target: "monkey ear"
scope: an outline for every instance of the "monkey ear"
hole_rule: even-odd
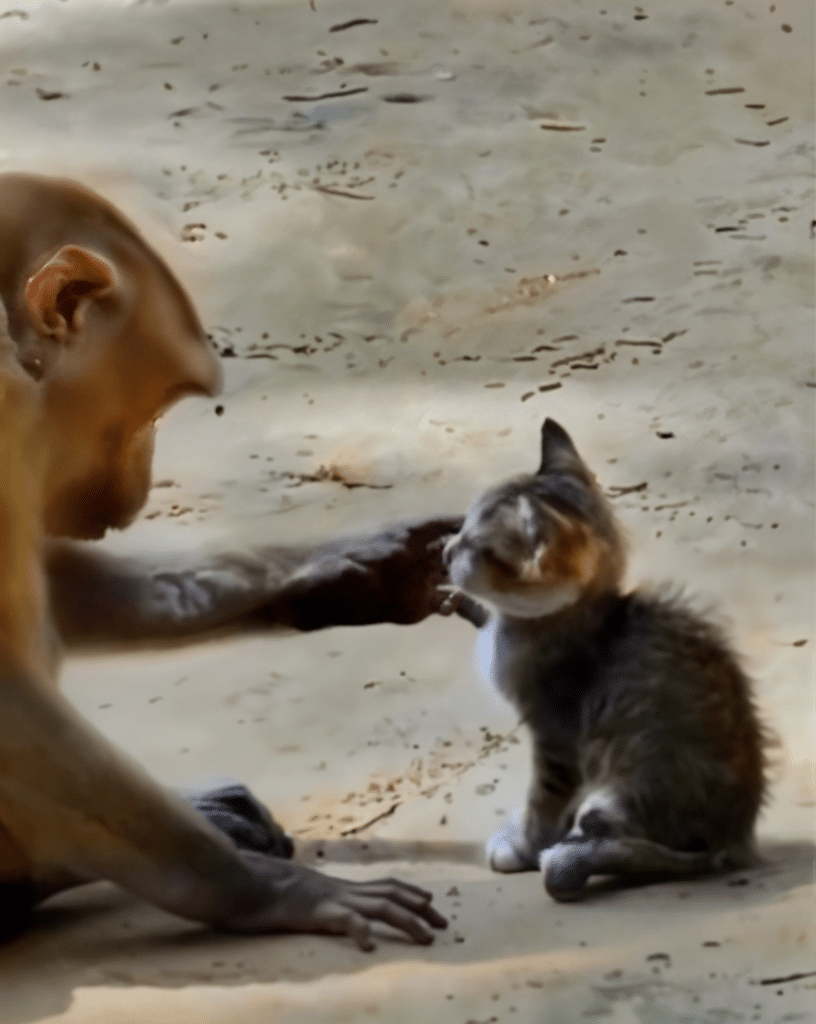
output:
[[[541,461],[538,471],[539,475],[556,472],[575,472],[586,475],[587,471],[570,437],[564,429],[554,420],[547,418],[544,422],[541,433]]]
[[[24,295],[29,318],[39,334],[63,341],[80,330],[91,303],[113,292],[120,283],[120,276],[112,264],[100,254],[76,245],[67,245],[62,248],[38,271],[27,280]]]

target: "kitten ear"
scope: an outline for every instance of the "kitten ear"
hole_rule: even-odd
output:
[[[585,475],[587,471],[570,437],[564,429],[553,419],[547,418],[544,422],[541,433],[541,461],[537,474],[542,475],[555,472],[579,472]]]

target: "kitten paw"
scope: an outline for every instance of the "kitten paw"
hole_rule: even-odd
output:
[[[503,873],[511,873],[538,869],[538,856],[529,851],[521,825],[522,817],[521,812],[516,812],[504,827],[492,836],[486,843],[486,854],[491,868],[495,871]]]
[[[552,898],[560,902],[570,902],[581,898],[585,884],[592,873],[591,862],[592,843],[560,843],[552,847],[541,851],[538,859],[540,869],[544,875],[545,889]]]

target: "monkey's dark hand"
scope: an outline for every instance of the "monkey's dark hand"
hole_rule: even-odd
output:
[[[291,858],[294,851],[293,840],[274,819],[265,806],[259,802],[246,786],[233,779],[225,779],[222,784],[213,788],[198,790],[194,788],[183,791],[181,795],[218,830],[229,837],[240,850],[252,851],[286,859]]]
[[[243,933],[286,932],[323,933],[352,936],[363,951],[373,951],[372,921],[383,922],[413,938],[417,943],[428,944],[433,941],[433,929],[446,928],[447,922],[431,905],[431,894],[415,886],[392,879],[361,882],[348,881],[319,873],[307,867],[249,852],[243,852],[240,856],[255,877],[269,892],[268,905],[232,917],[220,924],[226,929]]]
[[[449,596],[438,588],[448,580],[442,557],[442,545],[447,536],[458,531],[462,522],[461,517],[436,517],[426,520],[395,524],[375,534],[334,542],[317,549],[307,564],[293,574],[264,612],[265,618],[302,630],[341,625],[361,625],[385,622],[412,624],[439,610]]]

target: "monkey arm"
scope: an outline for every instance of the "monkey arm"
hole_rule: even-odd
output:
[[[440,609],[447,595],[437,588],[446,578],[441,559],[441,538],[459,528],[459,518],[438,517],[416,522],[397,524],[366,535],[300,548],[260,547],[246,554],[176,555],[160,561],[110,556],[89,545],[55,541],[48,543],[46,562],[53,616],[66,644],[121,643],[180,639],[231,624],[259,622],[309,630],[335,625],[360,625],[381,622],[413,623]]]
[[[244,933],[288,931],[323,932],[351,935],[364,950],[374,949],[371,921],[384,921],[422,943],[432,942],[432,929],[445,927],[445,920],[431,905],[431,893],[392,879],[357,883],[325,876],[287,860],[239,849],[178,797],[158,785],[79,716],[59,694],[11,667],[9,661],[0,657],[0,804],[3,828],[23,855],[16,876],[7,874],[10,866],[0,860],[0,901],[6,884],[32,882],[35,898],[44,898],[57,887],[100,879],[110,880],[162,908],[185,918]]]
[[[247,619],[267,604],[291,573],[308,560],[308,549],[285,549],[245,555],[211,554],[172,555],[162,559],[132,558],[111,555],[85,543],[49,541],[45,560],[53,618],[66,645],[111,644],[180,639]]]
[[[117,883],[162,908],[194,920],[217,923],[228,921],[240,907],[246,912],[269,903],[269,892],[243,863],[232,843],[177,797],[154,782],[84,721],[57,692],[4,665],[0,675],[0,794],[4,825],[29,858],[34,879],[55,869],[85,880],[104,878]]]

